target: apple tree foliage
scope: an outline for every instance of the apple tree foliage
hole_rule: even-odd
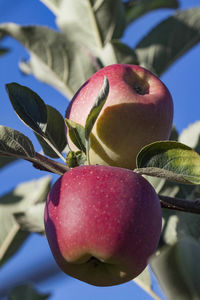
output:
[[[117,63],[140,64],[160,76],[178,59],[200,41],[200,7],[183,10],[177,10],[179,6],[178,0],[83,0],[40,0],[55,14],[58,31],[42,26],[22,26],[12,23],[0,24],[0,43],[5,36],[9,36],[21,43],[28,51],[30,55],[29,61],[20,61],[19,66],[23,73],[33,75],[41,81],[54,87],[68,99],[72,97],[79,87],[95,72],[104,66]],[[200,203],[198,199],[200,195],[200,123],[198,121],[178,135],[174,127],[170,141],[153,143],[144,147],[138,155],[136,172],[144,175],[154,187],[159,196],[163,210],[163,229],[157,253],[149,259],[150,265],[168,299],[184,300],[200,298],[200,220]],[[109,82],[105,80],[104,84],[88,117],[85,127],[63,118],[56,108],[45,104],[37,93],[17,83],[8,83],[6,87],[13,108],[18,116],[35,134],[41,145],[44,155],[37,153],[30,139],[19,131],[0,125],[0,169],[18,159],[24,159],[32,163],[37,170],[51,172],[61,175],[71,167],[84,163],[88,156],[88,151],[90,144],[90,132],[109,92]],[[44,233],[43,220],[44,203],[52,181],[48,175],[40,179],[19,184],[14,190],[0,198],[0,265],[4,264],[20,247],[31,232]],[[152,10],[171,8],[171,16],[164,20],[145,35],[133,49],[120,41],[126,28],[137,19]],[[9,299],[20,299],[23,292],[23,299],[47,299],[48,295],[39,295],[31,285],[17,287],[10,292]],[[152,290],[149,270],[147,268],[135,281],[155,299],[160,299]],[[69,130],[71,138],[81,151],[75,153],[68,152],[65,134],[65,125]],[[5,55],[8,50],[0,46],[0,55]],[[59,162],[54,158],[59,158],[64,162]]]

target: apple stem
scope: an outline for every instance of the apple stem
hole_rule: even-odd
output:
[[[176,210],[180,211],[193,213],[198,214],[200,214],[200,199],[197,199],[194,201],[185,200],[180,198],[176,198],[160,195],[158,195],[161,203],[161,207],[164,208]]]

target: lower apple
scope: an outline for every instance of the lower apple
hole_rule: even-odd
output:
[[[47,238],[52,252],[55,259],[62,271],[71,276],[88,283],[97,286],[108,286],[120,284],[128,281],[139,275],[144,269],[148,263],[148,259],[155,251],[160,237],[161,227],[161,206],[157,195],[155,191],[148,181],[138,174],[129,170],[116,167],[94,165],[89,166],[81,166],[72,169],[59,178],[53,186],[48,196],[45,211],[45,229]]]

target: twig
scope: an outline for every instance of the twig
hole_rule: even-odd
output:
[[[178,198],[169,197],[161,195],[158,195],[161,203],[161,207],[164,208],[176,210],[180,211],[193,213],[198,214],[200,214],[200,200],[198,199],[194,201],[190,201]]]
[[[33,167],[34,166],[39,169],[52,172],[58,174],[58,175],[62,175],[71,168],[68,167],[68,166],[61,163],[57,162],[42,155],[36,152],[34,158],[24,158],[24,159],[29,161],[33,163]]]

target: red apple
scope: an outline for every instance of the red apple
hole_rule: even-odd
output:
[[[91,139],[90,160],[91,164],[96,164],[111,165],[131,169],[136,168],[136,156],[140,149],[144,146],[155,141],[168,139],[172,127],[173,111],[173,105],[171,96],[165,85],[153,74],[140,66],[134,65],[117,64],[108,66],[100,70],[91,77],[76,93],[69,106],[66,113],[66,117],[84,126],[87,117],[94,103],[98,93],[103,84],[105,74],[109,80],[110,88],[109,95],[92,131]],[[76,152],[77,148],[73,144],[68,136],[69,147]]]
[[[158,197],[150,183],[138,174],[129,170],[115,167],[95,165],[90,166],[81,166],[72,169],[59,178],[50,191],[47,201],[45,211],[45,225],[46,235],[51,249],[55,259],[62,270],[67,274],[90,284],[98,286],[106,286],[120,284],[129,281],[141,273],[146,266],[149,258],[155,251],[159,240],[161,229],[161,207]]]

